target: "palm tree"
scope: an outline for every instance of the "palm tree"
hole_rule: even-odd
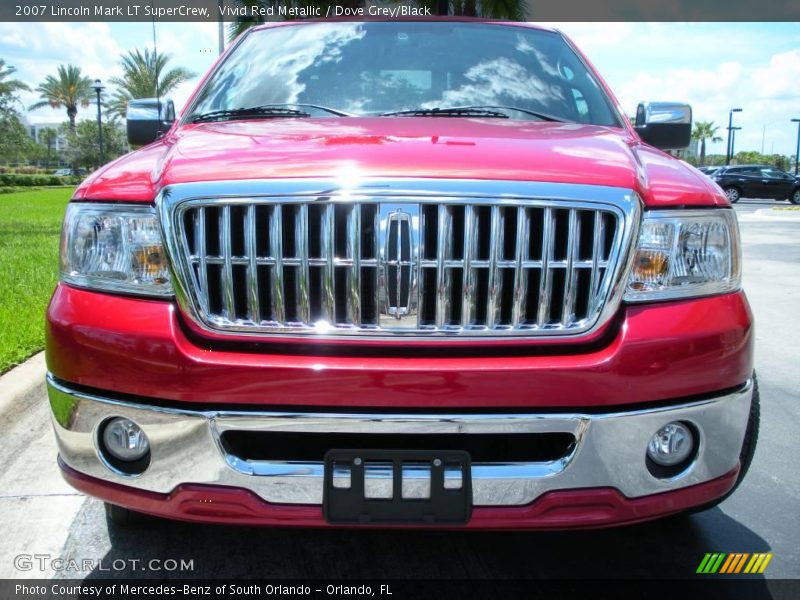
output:
[[[263,11],[269,6],[274,6],[276,2],[268,0],[238,0],[239,4],[243,5],[246,9],[248,15],[254,14],[257,16],[237,17],[232,21],[228,27],[228,40],[231,41],[239,35],[251,27],[266,22],[265,18],[257,15],[264,14]],[[263,10],[260,11],[252,11],[256,6]]]
[[[136,49],[121,57],[121,65],[123,72],[122,77],[112,77],[109,82],[118,87],[109,104],[109,111],[124,118],[128,102],[133,99],[155,97],[159,95],[167,95],[179,85],[195,76],[191,71],[181,67],[166,69],[171,56],[144,49],[144,53]]]
[[[47,128],[42,130],[39,134],[39,139],[45,146],[47,150],[46,161],[47,159],[47,166],[49,166],[51,161],[51,155],[52,149],[58,137],[58,131],[51,128]]]
[[[706,148],[706,141],[708,138],[712,142],[719,142],[723,139],[717,135],[719,127],[714,125],[713,121],[707,122],[697,121],[692,132],[692,139],[700,141],[700,166],[705,166]]]
[[[30,89],[28,85],[21,81],[16,79],[6,79],[16,72],[16,68],[12,66],[6,66],[5,60],[0,59],[0,99],[5,99],[9,97],[13,97],[18,91],[29,91]]]
[[[525,19],[525,3],[518,0],[483,0],[479,3],[474,0],[451,0],[451,11],[454,16],[493,18],[520,21]]]
[[[59,65],[57,77],[50,75],[34,90],[40,93],[41,100],[30,106],[28,110],[34,110],[48,105],[54,108],[65,107],[69,121],[70,129],[74,130],[79,105],[85,108],[89,105],[93,96],[92,83],[90,78],[82,75],[80,67],[73,65]]]

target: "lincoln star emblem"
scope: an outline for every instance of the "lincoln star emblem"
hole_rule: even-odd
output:
[[[414,276],[414,258],[416,250],[413,232],[412,214],[400,208],[396,208],[386,216],[385,224],[386,232],[384,255],[386,300],[385,309],[386,314],[394,316],[398,320],[411,312],[413,282]]]

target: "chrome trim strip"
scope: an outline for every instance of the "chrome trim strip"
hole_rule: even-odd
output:
[[[223,313],[227,319],[235,319],[234,312],[233,287],[232,260],[231,219],[231,206],[224,206],[220,225],[222,241],[223,246],[222,251],[224,262],[221,277],[222,279]]]
[[[271,257],[274,262],[273,271],[271,278],[272,286],[271,292],[272,312],[272,319],[278,322],[283,322],[285,319],[285,313],[283,299],[283,266],[282,262],[283,258],[282,241],[282,207],[279,205],[273,205],[271,210],[269,243]],[[185,309],[185,301],[182,301],[183,293],[183,285],[181,285],[182,294],[178,297],[179,301]],[[162,228],[164,221],[164,216],[162,213]],[[197,313],[192,312],[193,316]]]
[[[347,320],[349,324],[356,326],[361,324],[361,247],[361,206],[356,204],[351,207],[350,213],[347,223],[347,250],[346,255],[352,262],[352,269],[347,270],[347,288],[348,292],[347,305]],[[307,253],[304,260],[307,264],[308,258]],[[307,210],[307,205],[303,205],[303,210]],[[309,322],[310,318],[304,321]]]
[[[539,301],[537,320],[537,327],[543,327],[549,318],[550,310],[550,301],[552,282],[550,275],[550,263],[553,257],[553,244],[554,240],[553,229],[553,217],[551,207],[544,210],[543,220],[542,257],[542,263],[540,280]]]
[[[445,204],[438,204],[438,223],[436,265],[437,287],[434,293],[436,297],[435,325],[438,329],[444,327],[449,320],[450,314],[450,292],[452,283],[449,269],[445,268],[446,263],[451,257],[449,250],[450,242],[452,238],[453,230],[452,213]]]
[[[196,244],[198,245],[200,276],[200,281],[203,289],[208,289],[206,254],[206,239],[205,232],[206,228],[205,219],[206,208],[200,208],[197,214],[197,218],[195,225]],[[208,312],[208,307],[205,300],[205,295],[201,299],[201,307],[204,311]]]
[[[603,250],[602,243],[603,235],[603,222],[602,215],[595,213],[594,217],[592,267],[590,283],[590,288],[593,298],[596,286],[599,282],[598,278],[599,270],[599,264],[600,256]]]
[[[570,454],[553,462],[473,464],[472,474],[475,505],[526,505],[547,491],[593,487],[614,487],[630,499],[698,484],[725,475],[737,465],[747,423],[753,388],[752,381],[725,395],[678,405],[606,414],[569,413],[487,414],[458,413],[424,414],[313,413],[265,411],[201,411],[174,409],[114,400],[77,391],[47,375],[47,386],[51,404],[58,406],[61,415],[65,406],[71,406],[71,416],[60,422],[52,415],[61,458],[72,468],[101,480],[166,494],[182,483],[213,484],[247,488],[269,502],[315,504],[322,502],[322,462],[248,461],[227,453],[221,442],[221,434],[228,430],[257,431],[398,433],[518,433],[567,432],[575,435],[576,443]],[[134,479],[108,469],[97,454],[95,434],[100,423],[112,416],[131,417],[149,436],[152,452],[151,463],[146,471]],[[691,422],[700,434],[700,447],[695,461],[681,475],[668,479],[656,479],[645,466],[645,448],[652,434],[665,423],[677,420]]]
[[[298,316],[301,321],[308,322],[310,318],[309,292],[308,290],[310,273],[309,262],[309,242],[307,233],[308,215],[308,205],[301,205],[296,216],[295,229],[295,239],[298,246],[298,253],[301,263],[298,269],[297,282]]]
[[[577,273],[575,267],[578,260],[577,252],[580,246],[579,234],[578,211],[572,208],[569,212],[569,229],[567,255],[567,263],[564,286],[565,284],[565,289],[561,323],[565,326],[571,319],[574,311],[576,299],[576,281]]]
[[[465,219],[464,248],[463,252],[464,260],[464,266],[462,292],[462,327],[467,327],[472,324],[477,308],[477,300],[475,286],[475,278],[472,266],[473,257],[477,256],[478,252],[477,218],[475,206],[465,206]]]
[[[523,264],[529,251],[529,236],[530,226],[528,209],[520,206],[517,210],[516,259],[514,278],[514,283],[512,317],[512,326],[515,327],[519,326],[524,316],[525,306],[527,298],[527,284],[529,273],[524,269]]]
[[[261,323],[261,314],[259,298],[258,275],[256,256],[256,207],[253,205],[247,207],[245,227],[245,235],[246,251],[249,258],[247,283],[248,283],[247,297],[248,303],[248,312],[250,320],[255,323]]]
[[[331,204],[326,204],[322,221],[322,229],[321,244],[324,249],[325,261],[323,269],[322,301],[323,315],[325,321],[330,324],[334,322],[335,308],[334,279],[335,234],[334,233],[334,206]]]
[[[178,184],[165,187],[156,199],[177,300],[183,312],[197,327],[212,332],[231,335],[282,338],[340,339],[345,336],[390,340],[406,337],[449,340],[528,338],[546,336],[577,338],[588,336],[605,324],[618,309],[630,268],[642,210],[641,200],[629,189],[601,186],[510,181],[401,179],[366,179],[347,182],[321,179],[279,179]],[[402,327],[384,325],[356,326],[350,323],[334,324],[335,310],[333,292],[334,266],[352,266],[352,258],[333,260],[333,208],[336,203],[392,205],[452,204],[465,206],[465,224],[475,225],[475,205],[492,205],[492,229],[501,227],[500,207],[546,208],[543,261],[525,260],[522,266],[541,270],[542,294],[536,323],[522,326],[472,326],[467,320],[475,318],[474,268],[488,268],[492,289],[498,290],[502,282],[501,269],[516,268],[517,259],[502,260],[502,245],[495,235],[489,260],[477,261],[473,252],[465,253],[463,262],[443,258],[445,268],[464,268],[464,313],[461,325]],[[248,205],[254,202],[272,207],[270,257],[257,257],[256,264],[272,267],[272,320],[255,325],[250,320],[232,323],[208,317],[192,283],[192,259],[188,259],[181,240],[182,214],[191,207]],[[552,269],[569,269],[569,260],[553,260],[553,208],[612,212],[618,221],[613,250],[606,261],[573,261],[572,268],[591,268],[599,291],[587,317],[568,326],[549,321]],[[281,247],[281,206],[294,204],[309,205],[324,203],[322,242],[327,249],[325,260],[313,266],[323,266],[323,298],[328,326],[321,328],[305,323],[286,323],[283,293],[283,266],[303,267],[303,258],[284,258]],[[445,276],[436,295],[436,323],[447,319],[449,288],[453,281]],[[422,269],[438,266],[442,257],[437,251],[436,260],[423,260],[423,247],[415,258],[418,280],[411,296],[422,296]],[[383,292],[381,252],[375,252],[379,289]],[[497,318],[497,301],[489,299],[487,323]],[[249,259],[226,256],[223,264],[249,264]],[[607,269],[611,275],[600,277],[600,267]],[[215,257],[205,257],[207,264],[214,264]],[[371,266],[371,261],[362,261],[362,266]]]
[[[498,206],[492,206],[491,211],[489,262],[489,269],[488,276],[489,286],[486,321],[487,326],[489,329],[493,328],[498,320],[500,309],[498,303],[500,292],[500,285],[498,264],[502,257],[501,255],[504,244],[504,239],[503,220]]]

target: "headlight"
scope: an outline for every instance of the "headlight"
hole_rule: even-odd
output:
[[[633,263],[625,294],[625,301],[634,302],[726,293],[739,289],[741,277],[738,227],[734,211],[729,209],[658,211],[646,213],[640,232]]]
[[[67,209],[61,238],[60,271],[62,281],[81,287],[133,294],[164,297],[172,294],[160,229],[155,210],[149,206],[125,206],[116,204],[70,203]]]

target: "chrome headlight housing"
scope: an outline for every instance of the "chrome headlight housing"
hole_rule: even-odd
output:
[[[104,204],[93,202],[73,202],[68,205],[62,231],[60,253],[60,275],[63,282],[83,288],[156,297],[169,297],[173,294],[161,232],[155,209],[151,206]]]
[[[706,210],[657,211],[645,212],[624,297],[625,301],[637,302],[728,293],[739,289],[741,285],[741,253],[738,226],[735,213],[732,209],[712,209]]]

